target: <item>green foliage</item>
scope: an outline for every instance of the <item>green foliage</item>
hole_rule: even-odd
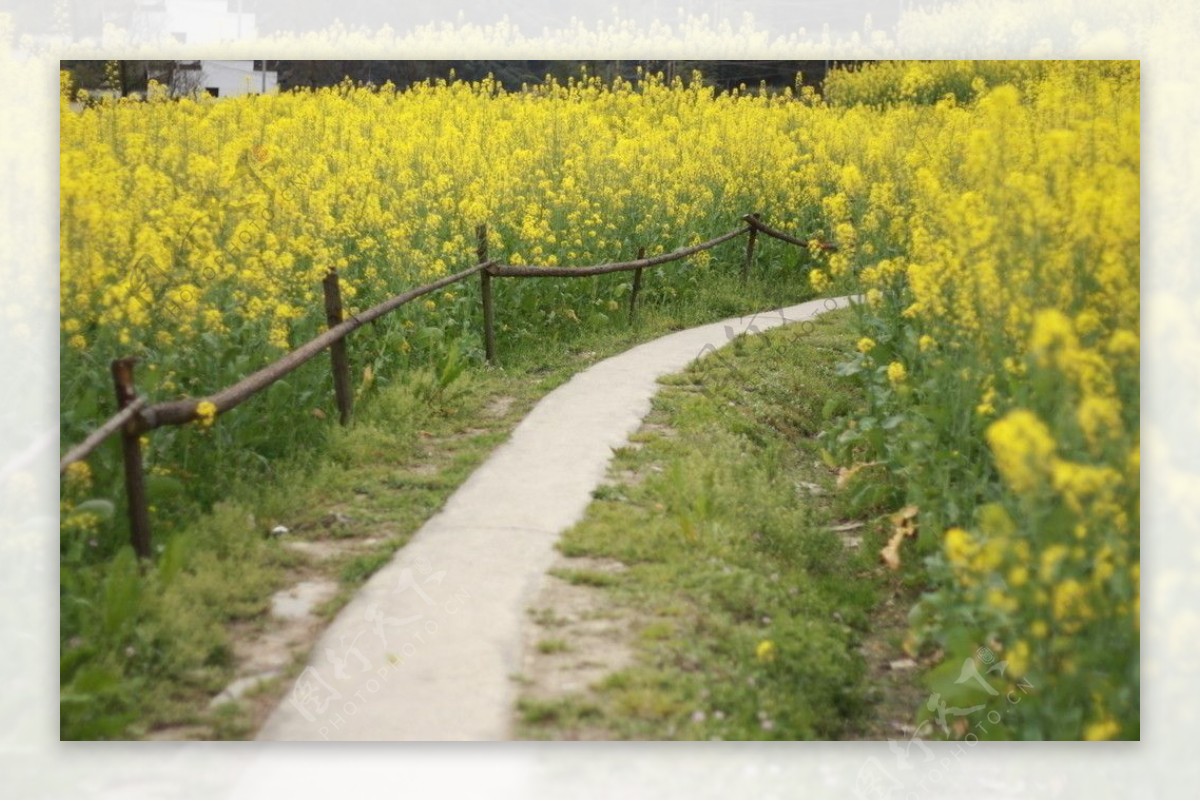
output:
[[[519,707],[525,735],[565,738],[591,728],[611,736],[639,739],[823,739],[841,736],[864,711],[864,663],[855,646],[876,598],[876,588],[860,557],[828,530],[830,508],[796,494],[796,481],[823,481],[824,468],[814,468],[815,442],[794,432],[821,429],[820,409],[856,403],[851,383],[832,375],[849,322],[835,315],[803,330],[795,326],[741,341],[738,356],[706,356],[681,375],[666,378],[648,420],[654,427],[635,437],[643,446],[617,453],[612,474],[638,477],[615,485],[592,503],[583,521],[565,534],[559,546],[564,555],[620,560],[628,569],[607,572],[561,569],[562,578],[605,577],[597,584],[619,606],[637,610],[639,620],[636,663],[601,680],[591,692],[554,699],[523,699]],[[798,408],[794,387],[818,394]]]
[[[252,618],[265,610],[265,594],[280,578],[269,547],[246,508],[233,504],[219,504],[212,512],[171,537],[160,550],[157,564],[140,564],[129,546],[119,549],[113,559],[102,565],[64,563],[61,575],[61,735],[63,739],[99,739],[135,735],[131,725],[148,726],[195,690],[214,694],[219,689],[232,655],[225,626],[229,620]]]

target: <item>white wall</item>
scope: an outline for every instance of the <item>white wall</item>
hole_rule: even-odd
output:
[[[256,94],[263,92],[263,72],[252,70],[253,62],[249,60],[243,61],[201,61],[203,78],[200,84],[202,89],[217,88],[219,97],[235,96],[249,93]],[[274,92],[278,84],[277,71],[266,71],[265,89],[267,93]]]
[[[186,44],[205,43],[236,40],[240,38],[252,38],[257,36],[255,15],[251,13],[236,14],[236,3],[233,12],[228,11],[229,5],[223,0],[167,0],[164,32],[169,34],[182,33],[186,35]],[[244,5],[250,7],[248,0]]]
[[[128,19],[129,31],[135,39],[156,39],[168,36],[183,44],[213,44],[257,37],[256,15],[246,10],[237,14],[237,0],[141,0]],[[251,8],[254,0],[244,0],[244,8]]]

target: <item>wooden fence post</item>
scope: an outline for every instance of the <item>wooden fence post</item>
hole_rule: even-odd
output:
[[[344,337],[330,344],[330,348],[335,394],[341,426],[348,425],[352,415],[353,397],[350,385],[350,375],[347,348]],[[336,270],[331,269],[323,280],[324,297],[327,325],[330,329],[343,322],[343,311],[340,290],[339,276]]]
[[[136,416],[125,423],[121,430],[122,448],[132,547],[139,558],[146,559],[152,557],[150,525],[140,441],[140,431]],[[113,378],[118,410],[123,409],[138,399],[134,384],[134,358],[128,357],[112,361],[110,367]]]
[[[746,218],[751,225],[743,267],[741,273],[741,279],[744,284],[748,279],[754,256],[758,227],[754,224],[759,218],[759,214],[748,214]]]
[[[629,319],[631,325],[634,322],[636,301],[641,287],[643,268],[639,267],[635,269],[629,305]],[[639,247],[637,257],[639,261],[645,258],[645,247]]]
[[[483,314],[485,357],[488,364],[495,364],[496,359],[495,348],[494,309],[491,281],[492,277],[486,268],[480,271]],[[481,224],[476,227],[478,263],[482,264],[488,260],[487,228],[486,224]]]

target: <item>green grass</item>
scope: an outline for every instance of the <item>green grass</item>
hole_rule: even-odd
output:
[[[552,575],[562,579],[571,585],[578,586],[604,587],[614,585],[620,581],[620,577],[605,572],[592,570],[555,570],[550,571]]]
[[[595,362],[670,331],[804,299],[808,292],[803,271],[761,255],[757,277],[744,286],[736,280],[738,248],[731,246],[729,259],[689,279],[660,282],[651,270],[633,324],[622,313],[540,336],[513,328],[499,335],[499,366],[484,366],[477,341],[441,344],[403,370],[377,370],[372,384],[360,385],[354,420],[347,429],[336,425],[326,364],[321,359],[225,416],[207,433],[192,427],[154,431],[147,464],[171,470],[175,479],[158,482],[152,495],[155,560],[139,566],[129,550],[119,476],[101,476],[101,459],[94,494],[113,499],[115,511],[93,534],[63,531],[60,590],[61,681],[60,732],[64,739],[139,738],[167,726],[206,726],[214,738],[247,735],[245,716],[208,710],[208,701],[234,677],[231,627],[265,625],[270,594],[315,571],[340,581],[340,592],[319,611],[329,617],[433,514],[543,395]],[[291,538],[309,540],[377,540],[372,548],[317,566],[267,534],[277,525],[287,526]],[[367,364],[396,365],[378,355],[389,343],[387,331],[368,327],[348,340],[356,377]],[[583,572],[572,580],[598,585],[620,578]],[[506,321],[505,291],[496,293],[500,322]],[[588,279],[579,279],[573,292],[587,294]],[[180,462],[163,460],[170,453],[183,454]],[[216,454],[237,456],[218,462]]]
[[[539,641],[536,646],[539,653],[547,655],[566,652],[571,650],[570,646],[564,639],[558,638],[548,638]]]
[[[833,487],[833,474],[821,459],[818,435],[831,417],[859,403],[854,384],[833,372],[849,345],[852,328],[848,314],[825,315],[812,328],[793,326],[744,340],[664,381],[639,440],[643,447],[620,449],[610,475],[636,477],[597,493],[583,521],[565,534],[559,548],[566,555],[619,560],[629,568],[594,582],[591,572],[560,570],[561,577],[598,587],[613,607],[636,611],[635,664],[611,674],[588,691],[554,699],[525,697],[517,710],[521,735],[531,738],[572,738],[582,726],[619,739],[829,739],[852,735],[862,725],[871,687],[860,649],[885,580],[877,564],[875,535],[859,549],[848,548],[830,528],[843,510]],[[796,491],[801,483],[829,488],[817,496]]]

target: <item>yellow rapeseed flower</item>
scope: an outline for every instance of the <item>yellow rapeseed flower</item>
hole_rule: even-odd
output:
[[[1088,395],[1080,402],[1076,411],[1076,418],[1090,447],[1095,451],[1107,439],[1121,432],[1121,404],[1116,398]]]
[[[1085,587],[1078,581],[1072,578],[1068,578],[1059,583],[1054,589],[1053,596],[1053,613],[1056,620],[1064,620],[1078,617],[1086,611],[1084,603],[1086,595]]]
[[[1014,678],[1020,678],[1024,676],[1029,667],[1030,649],[1028,643],[1023,640],[1018,640],[1006,653],[1006,660],[1008,664],[1008,669],[1012,674]]]
[[[1056,577],[1059,567],[1069,552],[1068,547],[1057,544],[1048,547],[1041,553],[1039,576],[1040,580],[1044,583],[1051,581]]]
[[[1017,493],[1028,493],[1041,485],[1049,475],[1051,459],[1056,449],[1055,440],[1050,430],[1032,411],[1017,408],[990,425],[986,432],[986,438],[993,453],[998,471],[1009,486]]]
[[[86,491],[92,486],[93,474],[91,469],[88,463],[84,461],[76,461],[68,464],[65,473],[65,477],[68,484],[78,489]]]
[[[944,535],[944,546],[947,557],[952,564],[961,568],[966,566],[971,558],[978,550],[978,546],[968,532],[961,528],[954,527],[947,530]]]
[[[1003,592],[1000,588],[992,587],[987,592],[985,596],[985,601],[988,606],[995,610],[1009,614],[1016,612],[1018,608],[1018,604],[1016,600]]]
[[[1117,736],[1121,730],[1120,724],[1110,717],[1106,717],[1098,721],[1092,722],[1086,725],[1083,734],[1083,739],[1089,741],[1099,741],[1110,740]]]
[[[1030,350],[1043,364],[1056,359],[1064,352],[1068,354],[1078,349],[1078,342],[1071,319],[1057,309],[1044,309],[1035,314],[1030,341]]]
[[[201,426],[206,428],[210,427],[214,424],[217,411],[217,406],[209,400],[205,400],[198,403],[196,407],[197,421]]]

